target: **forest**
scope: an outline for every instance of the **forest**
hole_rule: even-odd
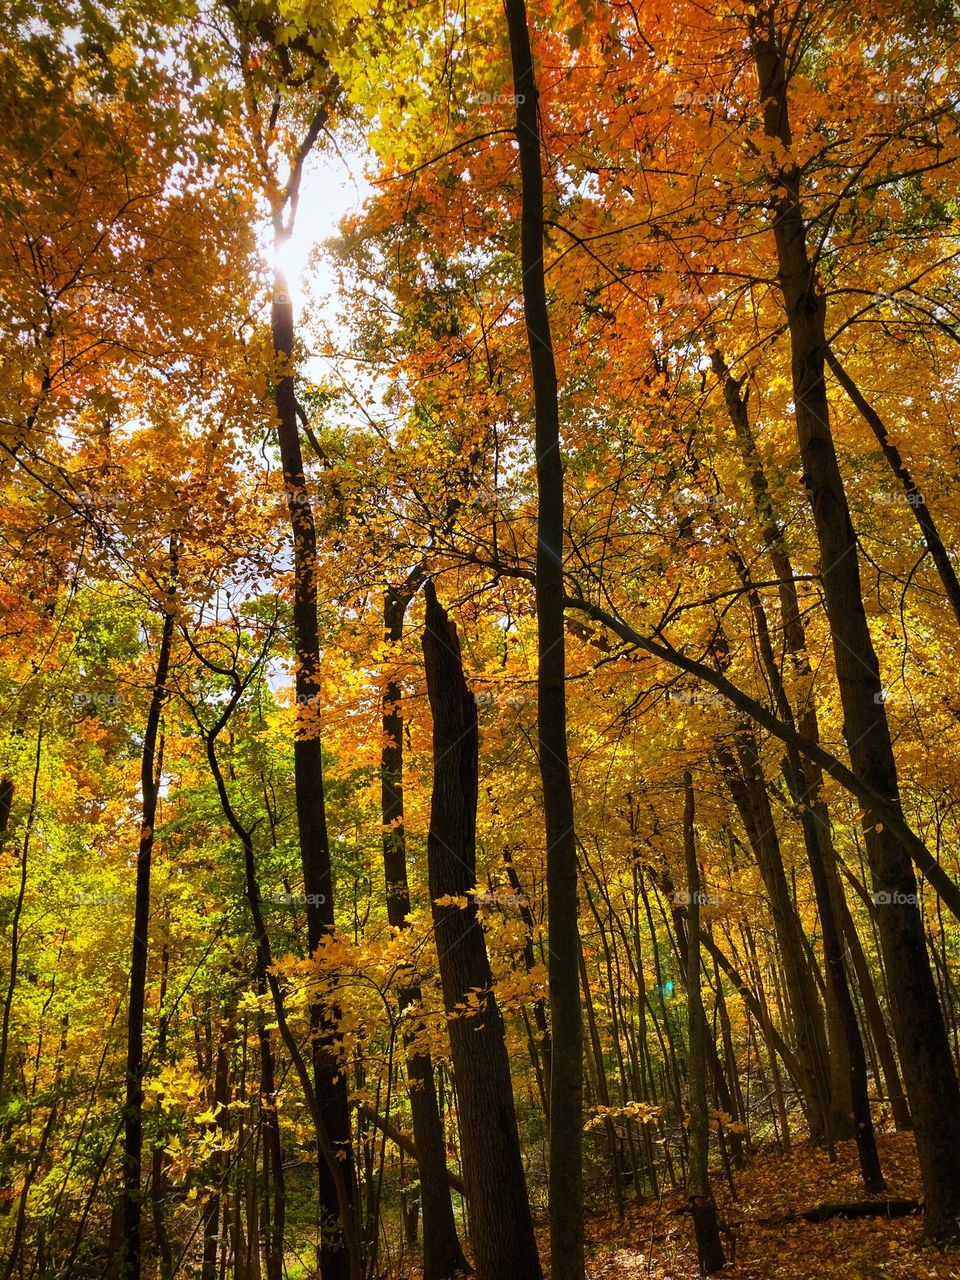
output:
[[[941,0],[5,0],[0,28],[0,1280],[640,1280],[960,1277],[960,415],[960,7]]]

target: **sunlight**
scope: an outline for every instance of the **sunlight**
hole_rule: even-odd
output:
[[[284,275],[292,301],[295,316],[299,316],[308,299],[318,320],[334,324],[337,320],[336,302],[332,296],[336,287],[336,275],[323,249],[326,240],[336,237],[341,219],[349,214],[357,212],[371,191],[361,169],[362,157],[324,154],[305,167],[296,219],[292,232],[279,247],[272,249],[269,255],[270,265]]]

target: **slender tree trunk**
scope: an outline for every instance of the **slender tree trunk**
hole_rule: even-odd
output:
[[[431,1055],[412,1049],[413,1030],[405,1035],[407,1072],[412,1124],[420,1182],[420,1199],[423,1221],[423,1280],[443,1280],[467,1269],[457,1232],[447,1175],[445,1143],[438,1106]],[[381,751],[381,773],[384,875],[388,921],[393,928],[406,929],[410,907],[404,822],[402,687],[397,679],[389,679],[383,693],[383,745]],[[409,595],[403,591],[387,590],[384,606],[385,637],[390,643],[401,640]],[[408,986],[399,992],[400,1009],[417,1009],[422,1004],[419,986]]]
[[[582,1161],[583,1034],[578,966],[577,885],[578,878],[573,799],[567,748],[565,682],[563,550],[564,501],[557,379],[548,312],[543,261],[544,207],[538,94],[524,0],[505,0],[513,73],[521,187],[521,250],[522,288],[534,397],[538,500],[538,536],[536,562],[536,599],[538,630],[538,741],[547,844],[548,968],[552,1038],[549,1170],[551,1265],[553,1280],[582,1280],[584,1272]]]
[[[736,1120],[742,1116],[742,1101],[739,1097],[735,1100],[727,1080],[724,1066],[716,1047],[714,1035],[707,1034],[704,1048],[713,1078],[719,1106]],[[675,903],[671,912],[676,936],[675,950],[683,981],[687,984],[687,963],[690,943],[687,934],[687,921],[684,910],[673,892],[671,883],[671,890],[667,897]],[[734,1162],[739,1169],[744,1165],[744,1154],[738,1133],[732,1132],[728,1135]],[[718,977],[717,1008],[723,1008],[722,989]],[[732,1044],[729,1058],[733,1066]]]
[[[260,1053],[260,1103],[259,1120],[262,1138],[262,1163],[264,1174],[263,1199],[264,1211],[267,1216],[263,1242],[267,1280],[282,1280],[286,1203],[286,1188],[276,1095],[274,1056],[270,1031],[266,1026],[264,1017],[260,1014],[258,1029]],[[257,983],[258,992],[266,989],[266,974],[258,974]]]
[[[597,1103],[607,1110],[611,1104],[601,1042],[591,993],[589,975],[581,946],[579,964],[589,1042],[593,1053],[595,1080],[594,1092]],[[621,1162],[617,1134],[612,1119],[607,1118],[604,1122],[611,1168],[610,1172],[619,1219],[623,1220],[624,1214]]]
[[[216,753],[216,740],[232,713],[243,687],[237,679],[233,698],[213,730],[206,735],[207,757],[224,814],[243,847],[245,889],[253,923],[257,958],[257,976],[264,975],[270,993],[280,1037],[293,1064],[316,1134],[319,1153],[326,1167],[328,1178],[334,1189],[344,1248],[348,1255],[348,1280],[362,1280],[364,1269],[352,1195],[352,1186],[327,1126],[307,1063],[287,1020],[284,995],[277,976],[273,973],[270,944],[264,920],[251,831],[244,826],[232,805]],[[275,1163],[275,1170],[282,1169],[278,1148]]]
[[[829,1072],[826,1035],[823,1012],[807,953],[801,924],[792,903],[783,865],[780,845],[760,765],[758,744],[749,726],[743,725],[737,735],[737,757],[725,744],[716,752],[766,887],[783,965],[796,1042],[796,1055],[801,1074],[799,1079],[813,1140],[830,1142]]]
[[[15,790],[15,786],[13,778],[9,776],[1,776],[0,781],[0,851],[6,841]]]
[[[162,1141],[156,1141],[153,1149],[150,1190],[151,1205],[155,1244],[160,1263],[160,1280],[167,1280],[171,1273],[173,1265],[173,1252],[166,1224],[165,1205],[167,1190],[167,1157]],[[165,938],[161,955],[160,970],[160,986],[158,1004],[158,1027],[156,1053],[156,1061],[160,1064],[165,1063],[168,1025],[165,1005],[169,967],[169,946]]]
[[[136,891],[128,1006],[125,1107],[124,1113],[123,1180],[122,1220],[123,1226],[123,1250],[121,1268],[122,1280],[139,1280],[141,1273],[141,1226],[142,1206],[141,1185],[143,1130],[143,1034],[149,934],[151,863],[159,786],[157,774],[157,744],[162,707],[167,693],[167,684],[175,621],[172,605],[164,614],[156,668],[141,757],[142,817],[136,875]]]
[[[887,1099],[890,1103],[895,1126],[898,1131],[907,1131],[913,1127],[897,1063],[872,974],[869,969],[860,938],[837,876],[837,893],[841,908],[839,914],[842,931],[863,1004],[865,1018],[879,1061]]]
[[[217,1190],[210,1194],[204,1209],[203,1222],[203,1250],[201,1272],[201,1280],[216,1280],[218,1249],[220,1238],[221,1203],[223,1199],[223,1165],[222,1154],[216,1154],[211,1161],[212,1180]],[[224,1127],[227,1105],[229,1100],[228,1083],[228,1056],[225,1040],[220,1040],[216,1049],[213,1085],[209,1105],[215,1116],[208,1127],[212,1132]]]
[[[689,1060],[689,1152],[686,1190],[693,1222],[701,1274],[712,1275],[725,1265],[716,1204],[710,1186],[708,1163],[710,1130],[707,1095],[706,1019],[703,1007],[700,940],[700,914],[701,888],[694,827],[695,806],[692,775],[687,771],[684,775],[684,845],[687,883],[688,915],[686,978],[687,992]]]
[[[295,685],[298,715],[297,735],[294,745],[295,797],[306,906],[308,944],[311,955],[335,926],[334,891],[326,817],[319,718],[321,700],[319,635],[316,574],[317,540],[313,511],[305,477],[297,421],[297,405],[291,365],[294,341],[293,310],[285,281],[278,271],[275,278],[272,318],[273,347],[278,367],[276,391],[277,429],[292,535],[295,580],[293,618],[296,659]],[[316,1096],[326,1130],[338,1154],[348,1192],[352,1200],[354,1179],[349,1104],[345,1072],[340,1071],[336,1047],[327,1021],[336,1012],[315,1006],[311,1013],[314,1030],[314,1064]],[[347,1250],[336,1226],[339,1210],[337,1193],[327,1162],[319,1157],[319,1194],[324,1233],[320,1264],[325,1280],[346,1280],[350,1264]]]
[[[552,1053],[551,1039],[546,1006],[543,998],[538,998],[534,1004],[534,1021],[537,1031],[534,1047],[535,1058],[534,1067],[541,1085],[546,1119],[549,1125],[549,1099]],[[504,863],[511,889],[518,899],[518,911],[526,930],[523,954],[526,971],[530,973],[535,967],[536,959],[534,949],[535,921],[512,858],[512,852],[508,845],[504,850]]]
[[[866,1191],[878,1194],[884,1187],[869,1104],[866,1055],[844,965],[840,927],[828,872],[826,849],[834,856],[826,807],[814,789],[822,784],[821,776],[811,777],[795,748],[789,747],[783,769],[787,787],[798,808],[821,921],[827,977],[826,991],[834,1019],[835,1039],[830,1057],[832,1087],[839,1069],[846,1073],[845,1102],[849,1104],[849,1112],[841,1112],[836,1095],[830,1090],[832,1136],[837,1138],[855,1136]],[[764,666],[774,691],[781,716],[792,724],[794,717],[774,655],[762,603],[757,592],[749,584],[749,570],[742,564],[743,575],[750,592]],[[805,666],[805,648],[799,648]],[[813,731],[818,734],[815,715]]]
[[[9,969],[0,1024],[0,1102],[6,1103],[7,1064],[10,1039],[10,1027],[19,967],[20,939],[20,922],[27,890],[30,843],[36,814],[42,757],[43,729],[42,724],[37,734],[30,804],[26,819],[20,863],[20,873],[17,895],[12,916]],[[0,850],[6,842],[14,790],[12,780],[7,778],[3,779],[0,840]]]
[[[429,886],[459,1110],[463,1171],[469,1200],[473,1249],[478,1280],[541,1280],[541,1270],[527,1194],[502,1017],[492,987],[492,977],[476,901],[476,821],[478,774],[478,737],[476,704],[464,678],[456,632],[429,581],[426,585],[426,620],[423,643],[427,688],[433,720],[434,781],[428,839]]]
[[[825,306],[809,254],[800,192],[801,172],[794,166],[780,171],[774,208],[773,231],[791,343],[796,424],[801,457],[820,549],[822,583],[830,626],[847,743],[853,769],[901,815],[898,780],[878,663],[863,604],[857,545],[830,427],[824,372]],[[960,1239],[960,1089],[926,948],[914,869],[900,843],[883,823],[867,824],[864,837],[878,909],[879,934],[892,996],[892,1013],[914,1125],[925,1200],[925,1231],[932,1240],[943,1242]],[[765,7],[753,21],[753,46],[766,134],[789,149],[792,143],[788,114],[787,76],[773,7]]]
[[[358,1103],[357,1110],[362,1119],[378,1129],[397,1146],[401,1154],[410,1156],[415,1162],[419,1163],[419,1155],[414,1140],[400,1129],[390,1120],[382,1116],[372,1107],[364,1103]],[[467,1195],[466,1187],[463,1181],[455,1172],[448,1168],[446,1172],[446,1180],[449,1187],[463,1197]],[[438,1111],[439,1109],[439,1092],[438,1094]]]

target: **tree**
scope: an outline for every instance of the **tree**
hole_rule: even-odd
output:
[[[707,1106],[706,1051],[707,1027],[702,1003],[700,923],[701,883],[695,841],[695,802],[692,776],[688,771],[684,777],[684,818],[683,823],[688,912],[686,976],[688,1010],[690,1151],[687,1178],[687,1192],[696,1238],[700,1274],[711,1275],[725,1266],[716,1205],[710,1188],[708,1166],[710,1120]]]
[[[853,767],[900,811],[899,788],[878,663],[863,607],[856,540],[832,436],[824,373],[825,313],[808,252],[799,173],[795,165],[778,172],[773,231],[791,341],[797,435],[820,548],[823,586],[833,639],[838,683],[844,712],[844,731]],[[910,860],[884,823],[865,824],[864,835],[879,911],[879,927],[892,994],[892,1008],[927,1196],[925,1229],[934,1241],[955,1238],[960,1218],[960,1092],[930,968],[917,897],[917,883]],[[776,8],[771,7],[759,13],[753,31],[753,50],[767,136],[788,148],[791,142],[787,78]]]
[[[126,1082],[124,1116],[123,1183],[123,1249],[119,1271],[124,1280],[138,1280],[142,1273],[141,1258],[143,1109],[144,1048],[143,1043],[145,991],[149,948],[151,860],[154,842],[162,764],[158,756],[158,741],[163,704],[166,698],[176,615],[175,583],[177,550],[174,543],[171,547],[171,581],[163,609],[155,675],[145,730],[141,764],[142,819],[136,867],[136,890],[128,1004]]]
[[[471,1238],[478,1280],[518,1277],[540,1280],[541,1271],[526,1188],[502,1017],[498,1006],[477,907],[476,834],[478,740],[476,704],[463,675],[456,632],[429,579],[425,586],[426,613],[423,637],[424,665],[433,723],[434,778],[428,839],[430,890],[440,972],[459,1107],[464,1170],[471,1215]]]
[[[584,1275],[582,1216],[582,1023],[578,961],[576,828],[567,746],[564,625],[564,486],[557,383],[544,276],[544,223],[539,101],[524,0],[508,0],[506,11],[512,61],[521,188],[520,229],[524,311],[534,397],[537,503],[536,604],[538,636],[537,699],[538,749],[545,821],[549,916],[551,1039],[550,1108],[550,1185],[551,1269],[557,1280],[577,1280]]]

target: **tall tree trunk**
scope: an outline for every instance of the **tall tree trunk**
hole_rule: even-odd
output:
[[[736,754],[724,744],[716,752],[758,865],[767,893],[781,954],[801,1076],[799,1080],[813,1140],[821,1142],[830,1140],[830,1085],[826,1035],[823,1013],[806,948],[802,926],[791,899],[775,824],[760,765],[758,744],[749,725],[738,726]]]
[[[492,977],[476,900],[476,823],[478,772],[478,736],[476,703],[464,679],[457,633],[428,581],[423,648],[428,695],[433,719],[434,780],[428,841],[429,885],[459,1111],[463,1170],[469,1200],[473,1249],[478,1280],[541,1280],[541,1270],[527,1194],[502,1017],[492,987]]]
[[[210,1193],[203,1212],[203,1246],[201,1272],[201,1280],[216,1280],[218,1251],[220,1240],[220,1216],[221,1204],[224,1198],[224,1163],[221,1151],[211,1159],[211,1178],[216,1190]],[[222,1038],[217,1045],[214,1068],[214,1077],[208,1104],[215,1117],[207,1127],[210,1132],[223,1130],[229,1100],[228,1059],[226,1040]]]
[[[834,855],[826,806],[812,790],[813,783],[795,747],[788,747],[783,769],[787,787],[798,808],[820,916],[827,976],[826,991],[834,1036],[830,1056],[830,1101],[831,1131],[833,1138],[855,1137],[866,1191],[876,1194],[884,1189],[868,1098],[867,1067],[865,1051],[843,961],[844,951],[835,899],[828,874],[825,847]],[[775,693],[778,709],[785,720],[792,723],[794,716],[772,648],[765,612],[758,592],[752,587],[748,568],[741,560],[740,567],[754,613],[763,664]],[[845,1073],[842,1095],[847,1110],[842,1110],[834,1090],[839,1071]]]
[[[534,70],[525,0],[505,0],[513,72],[521,190],[521,252],[522,290],[534,396],[538,517],[536,565],[536,599],[538,634],[538,745],[545,820],[549,954],[548,967],[552,1041],[549,1166],[551,1269],[554,1280],[582,1280],[584,1272],[582,1161],[583,1056],[577,906],[578,875],[573,797],[568,758],[566,725],[563,562],[564,496],[557,379],[548,312],[543,261],[544,210],[538,90]]]
[[[260,1097],[259,1120],[263,1149],[262,1153],[263,1183],[262,1198],[264,1219],[263,1244],[266,1273],[266,1280],[282,1280],[286,1207],[286,1191],[282,1147],[276,1101],[276,1090],[273,1046],[265,1015],[259,1014],[258,1019],[258,1036],[260,1051]],[[257,973],[258,994],[266,990],[266,973]],[[258,952],[258,970],[262,960]]]
[[[175,619],[172,603],[163,614],[161,637],[141,756],[142,814],[136,876],[136,891],[128,1004],[125,1105],[124,1110],[122,1225],[123,1235],[121,1274],[124,1280],[139,1280],[141,1273],[141,1227],[142,1207],[141,1184],[143,1133],[143,1035],[149,932],[151,864],[159,787],[157,772],[157,744],[161,714],[166,695]],[[171,559],[175,566],[175,548],[171,548]]]
[[[429,1054],[411,1048],[415,1032],[406,1032],[406,1061],[412,1124],[420,1182],[420,1199],[423,1221],[423,1280],[445,1280],[467,1268],[457,1232],[447,1175],[445,1143],[437,1099],[433,1065]],[[410,907],[404,822],[402,689],[398,679],[389,679],[383,693],[383,745],[381,751],[381,794],[383,837],[383,856],[387,913],[389,924],[398,929],[407,928]],[[384,605],[385,639],[394,643],[401,640],[409,592],[387,589]],[[415,1010],[422,1004],[419,986],[403,987],[398,996],[401,1009]]]
[[[549,1099],[552,1053],[551,1039],[546,1006],[542,997],[534,1002],[534,1020],[537,1031],[534,1046],[534,1068],[541,1086],[546,1120],[549,1125]],[[526,971],[531,974],[536,964],[534,941],[536,930],[534,918],[513,861],[511,848],[507,845],[504,849],[504,863],[511,889],[518,899],[518,911],[526,930],[523,953]]]
[[[695,807],[692,777],[688,770],[684,775],[684,818],[683,823],[688,905],[686,980],[688,1013],[689,1147],[686,1191],[691,1210],[701,1274],[710,1275],[720,1270],[725,1264],[716,1204],[710,1186],[708,1165],[710,1132],[707,1095],[707,1060],[706,1051],[707,1025],[703,1007],[700,938],[700,911],[701,889],[694,828]]]
[[[797,677],[811,689],[795,713],[790,703],[780,670],[774,658],[758,595],[754,591],[759,636],[766,637],[764,660],[781,717],[816,745],[820,744],[819,723],[803,619],[792,563],[786,548],[782,526],[773,505],[767,478],[750,424],[746,392],[741,391],[742,383],[734,378],[719,351],[712,352],[712,362],[722,386],[727,409],[745,467],[749,475],[757,518],[778,580],[783,643]],[[792,798],[801,813],[804,838],[811,865],[819,857],[825,873],[838,929],[847,936],[850,958],[858,978],[877,1047],[897,1129],[910,1128],[910,1120],[896,1064],[865,958],[843,893],[828,807],[823,797],[823,772],[817,763],[788,745],[783,774]],[[835,1052],[831,1043],[831,1067],[834,1072],[852,1067],[850,1046],[843,1055]],[[828,965],[828,985],[838,1021],[842,1026],[841,1001]],[[834,1095],[834,1119],[839,1118]]]
[[[808,249],[799,170],[793,165],[779,171],[774,205],[773,231],[791,344],[796,425],[802,464],[819,543],[822,583],[830,626],[847,743],[854,771],[901,813],[898,780],[878,663],[865,613],[859,572],[858,549],[831,431],[824,375],[825,307]],[[943,1242],[960,1239],[960,1089],[926,948],[913,865],[901,845],[883,823],[867,823],[863,834],[878,907],[879,934],[892,998],[892,1013],[914,1127],[925,1199],[925,1231],[932,1240]],[[776,20],[776,6],[762,8],[753,21],[752,40],[766,135],[789,149],[792,143],[788,112],[788,80]]]
[[[298,722],[294,751],[295,797],[306,906],[308,944],[311,955],[335,926],[334,891],[326,817],[319,722],[321,691],[319,672],[320,657],[316,577],[317,539],[313,510],[305,476],[297,422],[297,406],[292,368],[294,338],[293,309],[284,277],[276,272],[272,310],[273,347],[278,368],[276,391],[277,430],[292,536],[295,583],[294,588],[293,620],[296,661],[295,682]],[[349,1104],[345,1072],[340,1071],[336,1049],[328,1023],[335,1011],[315,1006],[311,1012],[314,1034],[313,1048],[316,1097],[325,1128],[337,1152],[348,1192],[352,1199],[354,1181]],[[347,1248],[336,1225],[339,1212],[337,1192],[326,1160],[318,1158],[320,1210],[324,1228],[321,1263],[324,1280],[347,1280],[350,1264]]]
[[[0,849],[1,851],[6,840],[12,808],[15,786],[13,778],[9,776],[1,776],[0,781]]]
[[[895,1055],[875,985],[854,920],[838,882],[838,900],[841,904],[839,915],[843,936],[847,944],[846,953],[850,959],[863,1004],[865,1018],[879,1061],[887,1099],[890,1103],[895,1126],[898,1131],[911,1130],[912,1122]]]
[[[37,733],[30,804],[26,819],[20,863],[20,873],[17,894],[12,915],[9,967],[0,1028],[0,1103],[6,1104],[7,1064],[10,1040],[10,1028],[19,967],[20,939],[20,924],[27,888],[30,845],[37,805],[44,729],[42,724]],[[6,843],[14,792],[13,779],[4,778],[0,798],[0,819],[2,823],[0,830],[0,852]]]
[[[216,751],[217,738],[231,716],[245,686],[235,675],[233,696],[214,728],[205,735],[207,758],[224,814],[243,847],[245,889],[254,929],[257,980],[264,976],[270,993],[279,1034],[293,1065],[315,1130],[320,1157],[325,1164],[329,1180],[334,1189],[344,1248],[348,1256],[348,1280],[362,1280],[364,1272],[359,1231],[356,1224],[352,1193],[352,1179],[348,1184],[346,1171],[326,1124],[307,1062],[288,1023],[284,995],[277,975],[273,972],[270,943],[264,920],[251,830],[244,826],[231,802]],[[275,1171],[282,1170],[278,1139],[274,1163]],[[339,1259],[335,1255],[334,1263],[339,1266]]]
[[[718,1053],[713,1035],[707,1034],[705,1042],[705,1051],[714,1081],[719,1107],[738,1122],[743,1118],[742,1098],[733,1096],[727,1077],[725,1066]],[[671,887],[665,896],[674,904],[671,911],[676,937],[675,951],[683,980],[687,983],[687,963],[689,952],[689,941],[687,937],[687,918],[682,906],[673,890],[671,881],[665,876],[661,881],[661,886],[666,881]],[[723,1003],[723,995],[718,976],[717,1005],[725,1020],[724,1025],[728,1062],[732,1074],[735,1070],[735,1061],[728,1035],[729,1023]],[[738,1133],[731,1131],[728,1135],[734,1162],[738,1168],[743,1167],[744,1161],[743,1147]]]
[[[173,1268],[173,1253],[166,1222],[165,1206],[168,1187],[167,1170],[168,1158],[162,1141],[155,1141],[152,1154],[150,1193],[155,1245],[159,1259],[161,1280],[168,1280]],[[156,1062],[162,1065],[166,1058],[168,1023],[165,1007],[169,967],[169,946],[166,936],[161,953],[160,972],[160,985],[158,1003],[158,1026],[156,1050]],[[169,923],[167,919],[164,932],[168,932]]]

